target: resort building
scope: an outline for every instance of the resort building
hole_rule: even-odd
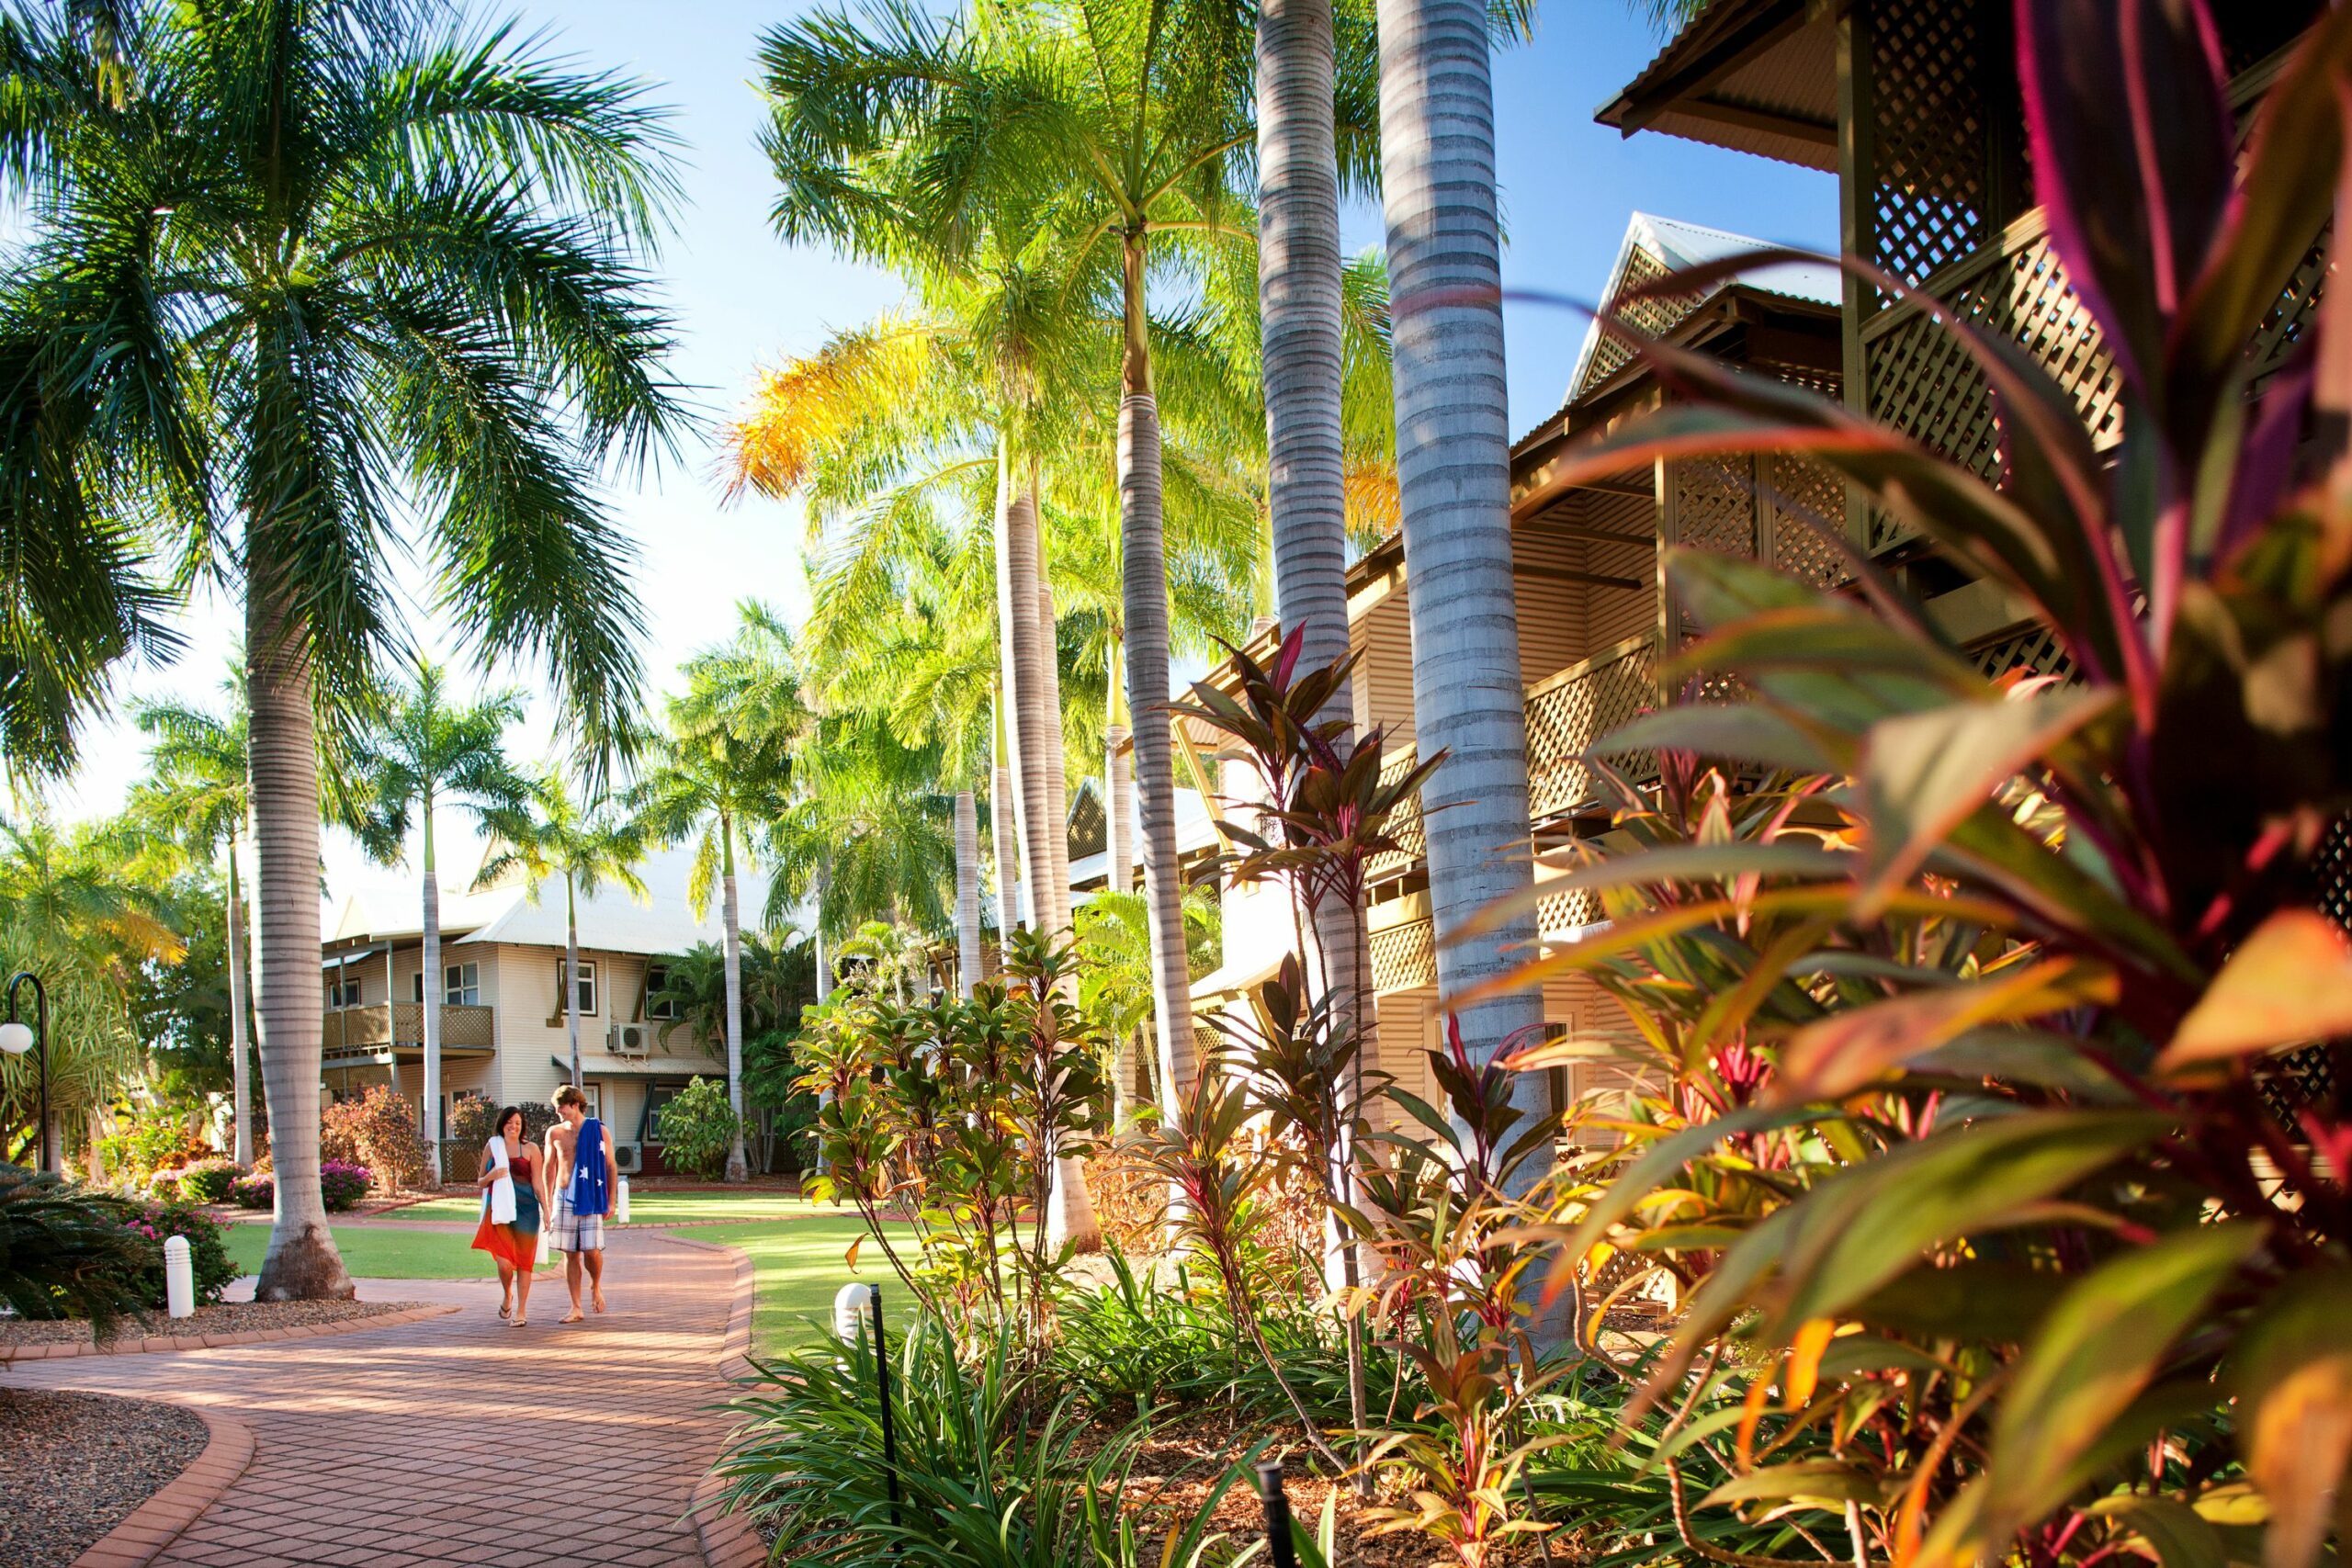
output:
[[[666,960],[723,937],[716,904],[706,920],[696,922],[684,895],[691,855],[681,850],[650,854],[638,870],[648,892],[643,901],[609,881],[577,899],[580,953],[578,1011],[583,1080],[593,1111],[612,1125],[622,1168],[663,1173],[656,1111],[696,1077],[724,1077],[723,1042],[704,1038],[677,1018],[662,995]],[[565,889],[560,876],[532,888],[520,875],[479,892],[443,891],[440,976],[443,1126],[458,1100],[477,1095],[499,1103],[544,1102],[570,1076],[570,1036],[560,990],[566,947]],[[420,899],[413,893],[346,899],[321,949],[324,995],[322,1077],[329,1100],[357,1095],[372,1085],[389,1085],[420,1106],[424,1091],[424,975]],[[741,893],[747,908],[757,908],[765,896],[764,879],[746,877]]]

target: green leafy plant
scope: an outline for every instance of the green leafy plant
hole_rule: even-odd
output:
[[[386,1085],[375,1085],[366,1089],[358,1098],[341,1100],[322,1108],[320,1144],[322,1159],[366,1167],[376,1180],[390,1190],[419,1189],[429,1180],[430,1166],[424,1141],[411,1100]]]
[[[161,1245],[172,1235],[188,1240],[195,1298],[198,1303],[217,1303],[239,1272],[225,1245],[226,1225],[187,1203],[155,1202],[121,1211],[119,1223],[153,1245],[141,1280],[142,1305],[158,1312],[167,1308],[167,1283]]]
[[[145,1270],[155,1261],[154,1242],[126,1225],[125,1205],[68,1185],[54,1175],[37,1175],[13,1166],[0,1165],[0,1297],[17,1315],[29,1319],[87,1318],[99,1339],[110,1336],[121,1317],[143,1305]]]
[[[741,1121],[734,1111],[723,1081],[696,1077],[657,1112],[657,1129],[662,1141],[662,1156],[666,1166],[707,1179],[724,1169],[729,1154],[741,1134]]]
[[[1676,705],[1609,739],[1599,754],[1663,748],[1669,766],[1657,801],[1620,786],[1623,849],[1588,852],[1566,883],[1601,895],[1611,925],[1517,975],[1592,972],[1624,998],[1675,1079],[1614,1167],[1566,1193],[1553,1281],[1563,1286],[1605,1246],[1655,1257],[1694,1286],[1635,1407],[1685,1410],[1702,1389],[1731,1472],[1693,1501],[1670,1449],[1658,1455],[1683,1547],[1715,1562],[1813,1561],[1722,1553],[1709,1520],[1782,1520],[1838,1562],[2084,1563],[2131,1554],[2301,1568],[2321,1555],[2351,1444],[2352,1318],[2340,1310],[2352,1222],[2341,1096],[2300,1103],[2274,1074],[2286,1052],[2320,1052],[2346,1082],[2352,946],[2309,902],[2312,852],[2352,802],[2352,485],[2338,399],[2352,346],[2324,310],[2298,369],[2250,389],[2244,348],[2330,216],[2344,151],[2338,103],[2352,69],[2352,14],[2326,11],[2262,100],[2243,169],[2204,7],[2131,0],[2113,6],[2019,6],[2019,62],[2034,166],[2060,260],[2116,362],[2125,415],[2120,448],[2101,452],[2068,394],[2018,348],[1939,316],[1984,380],[2001,427],[2001,473],[1991,482],[1825,399],[1651,342],[1640,345],[1686,399],[1610,433],[1566,466],[1561,483],[1667,455],[1801,450],[2038,617],[2073,660],[2069,681],[1982,673],[1873,562],[1849,556],[1855,592],[1829,595],[1733,558],[1678,551],[1668,581],[1706,635],[1667,667],[1745,694],[1738,703]],[[1705,760],[1778,775],[1743,804]]]
[[[217,1156],[194,1163],[183,1168],[178,1184],[182,1194],[191,1201],[214,1203],[226,1201],[236,1179],[245,1172],[229,1158]]]

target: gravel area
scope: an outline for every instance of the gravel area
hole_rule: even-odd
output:
[[[92,1393],[0,1388],[0,1434],[8,1448],[8,1464],[0,1467],[0,1561],[16,1568],[64,1568],[197,1459],[208,1442],[208,1429],[198,1415],[175,1405]]]
[[[130,1337],[221,1334],[311,1325],[401,1311],[421,1303],[370,1300],[276,1303],[228,1303],[198,1307],[192,1318],[174,1320],[161,1314],[125,1319],[118,1334]],[[91,1328],[86,1321],[30,1321],[0,1318],[0,1346],[91,1341]]]

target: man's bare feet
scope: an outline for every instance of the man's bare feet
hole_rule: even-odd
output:
[[[606,1310],[606,1301],[600,1286],[593,1290],[592,1296],[594,1310],[600,1314],[604,1314]]]

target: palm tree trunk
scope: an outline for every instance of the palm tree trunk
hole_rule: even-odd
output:
[[[954,798],[954,827],[956,878],[956,915],[958,947],[958,996],[968,998],[980,976],[979,858],[976,799],[972,789],[958,790]]]
[[[1114,631],[1110,651],[1106,685],[1104,806],[1106,819],[1105,890],[1119,894],[1129,890],[1133,862],[1132,832],[1132,778],[1127,750],[1130,736],[1121,702],[1120,680],[1121,647]]]
[[[1174,771],[1169,714],[1169,627],[1162,515],[1161,443],[1151,380],[1145,303],[1145,237],[1138,231],[1127,234],[1124,250],[1125,336],[1116,461],[1121,510],[1123,614],[1145,887],[1150,943],[1162,1111],[1173,1122],[1197,1073],[1174,809]]]
[[[288,612],[286,592],[264,561],[255,560],[248,574],[249,789],[257,857],[260,1035],[265,1085],[270,1108],[275,1178],[275,1220],[254,1292],[263,1301],[351,1298],[356,1292],[332,1239],[322,1201],[319,1169],[322,995],[319,969],[320,931],[318,773],[308,626]]]
[[[741,965],[737,879],[732,845],[731,818],[724,812],[719,817],[722,853],[722,902],[724,934],[724,974],[727,1012],[725,1028],[729,1099],[734,1120],[734,1129],[725,1169],[725,1179],[732,1184],[748,1180],[749,1168],[743,1139]]]
[[[251,1168],[254,1152],[251,1110],[250,1050],[246,1022],[246,970],[243,899],[238,864],[238,841],[233,835],[229,841],[228,895],[226,915],[226,954],[231,1020],[232,1077],[233,1139],[232,1156],[239,1168]]]
[[[1349,653],[1342,399],[1341,276],[1334,107],[1335,51],[1330,0],[1261,0],[1259,11],[1257,85],[1260,181],[1260,283],[1269,449],[1269,490],[1276,604],[1285,634],[1302,627],[1302,664],[1325,666]],[[1352,1120],[1363,1103],[1363,1053],[1371,1049],[1370,1000],[1357,987],[1365,912],[1354,904],[1324,897],[1313,910],[1321,982],[1339,1034],[1364,1031],[1340,1094],[1342,1112]],[[1340,1285],[1360,1284],[1361,1257],[1351,1230],[1327,1216],[1327,1255],[1337,1259]],[[1357,1318],[1348,1319],[1348,1389],[1353,1426],[1365,1427],[1367,1399]],[[1332,1190],[1351,1204],[1357,1201],[1352,1134],[1343,1132],[1333,1151]],[[1352,720],[1352,692],[1342,682],[1321,716]],[[1354,750],[1351,728],[1338,738],[1342,756]]]
[[[423,826],[422,1008],[423,1026],[423,1117],[431,1183],[437,1188],[443,1176],[441,1104],[442,1071],[441,1048],[441,1010],[444,999],[433,795],[429,789],[422,792],[420,806]]]
[[[565,1011],[570,1052],[570,1082],[574,1089],[584,1089],[583,1081],[578,1008],[578,945],[575,897],[571,874],[566,873],[567,923],[567,945],[563,977]]]
[[[1053,918],[1046,929],[1057,935],[1066,932],[1072,917],[1068,832],[1067,763],[1059,694],[1057,617],[1043,534],[1040,528],[1037,571],[1041,710],[1044,720],[1046,756],[1050,764],[1043,770],[1046,791],[1043,843],[1051,870],[1049,883]],[[1038,490],[1034,464],[1029,490],[1033,499]]]
[[[991,789],[991,834],[1000,886],[1000,940],[1012,928],[1030,921],[1025,906],[1026,889],[1020,874],[1020,854],[1015,827],[1019,807],[1012,784],[1013,771],[1007,762],[1009,725],[1003,686],[1001,681],[993,743],[993,767]]]
[[[1056,831],[1051,803],[1063,762],[1051,739],[1058,728],[1058,684],[1039,613],[1043,603],[1038,583],[1040,565],[1035,491],[1026,484],[1013,488],[1008,465],[1001,472],[1001,539],[1011,583],[1006,612],[1013,650],[1012,760],[1018,781],[1020,841],[1034,926],[1046,932],[1058,931],[1067,920],[1059,901],[1067,888],[1058,886],[1053,847]]]
[[[1531,884],[1525,727],[1509,515],[1509,447],[1487,11],[1478,0],[1378,0],[1384,203],[1392,282],[1396,450],[1413,655],[1419,754],[1448,753],[1423,789],[1440,997],[1510,969],[1536,935],[1529,914],[1463,941],[1455,933],[1476,912]],[[1541,997],[1530,990],[1462,1010],[1463,1038],[1479,1060],[1493,1056],[1515,1032],[1541,1026]],[[1546,1088],[1540,1075],[1521,1074],[1513,1099],[1531,1115],[1542,1113]]]
[[[1023,594],[1017,588],[1015,523],[1010,455],[1000,446],[995,529],[1002,763],[1015,787],[1009,795],[1000,796],[1001,808],[1009,802],[1015,852],[1013,876],[1020,885],[1021,898],[1009,919],[1032,927],[1037,923],[1034,883],[1026,874],[1027,854],[1033,840],[1032,803],[1024,764],[1023,705],[1027,686],[1020,656],[1020,628],[1029,614],[1021,607],[1034,604],[1034,593]],[[1034,531],[1029,556],[1034,572]]]

